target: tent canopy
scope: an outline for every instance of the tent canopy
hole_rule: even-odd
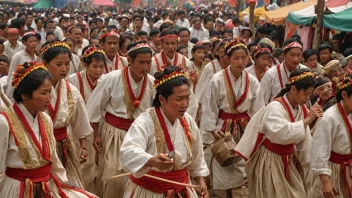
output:
[[[308,26],[312,25],[316,18],[315,9],[315,5],[313,5],[298,11],[292,12],[289,13],[287,17],[287,21],[293,24]],[[333,13],[338,13],[343,11],[352,7],[352,2],[348,1],[345,5],[341,3],[345,3],[345,0],[335,0],[331,1],[331,0],[326,2],[326,7]],[[334,2],[336,4],[327,4],[330,2]],[[337,5],[337,7],[331,7],[334,6]]]
[[[260,8],[256,8],[254,11],[254,22],[258,21],[260,16],[265,16],[265,7],[258,7]],[[242,22],[243,20],[245,15],[249,15],[249,7],[246,8],[246,9],[241,12],[240,12],[239,16],[240,16],[239,18]]]
[[[351,32],[352,32],[352,26],[350,25],[352,22],[352,17],[351,12],[352,14],[352,8],[350,8],[346,10],[338,13],[327,15],[326,14],[323,18],[323,25],[324,27],[340,31]]]
[[[116,6],[111,0],[91,0],[92,4],[98,6],[109,6],[111,7]]]
[[[265,13],[266,21],[268,23],[270,23],[274,25],[283,25],[289,12],[301,10],[308,7],[312,5],[316,5],[317,4],[317,0],[310,0],[307,2],[300,2],[283,7],[280,8],[272,11],[269,11]]]

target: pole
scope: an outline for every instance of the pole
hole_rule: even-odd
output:
[[[317,5],[315,7],[315,11],[317,15],[316,25],[314,37],[313,44],[313,49],[317,49],[321,41],[322,33],[323,25],[322,27],[324,12],[325,4],[325,0],[318,0]]]
[[[250,7],[249,12],[249,27],[251,30],[253,34],[252,33],[252,38],[250,39],[254,40],[255,33],[254,28],[254,11],[256,3],[256,2],[251,1],[249,4]]]
[[[239,19],[240,16],[239,13],[240,15],[241,5],[242,0],[236,0],[236,15]]]

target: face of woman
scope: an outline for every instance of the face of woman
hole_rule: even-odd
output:
[[[189,106],[190,96],[190,91],[189,86],[185,84],[180,86],[173,88],[173,94],[168,97],[166,100],[163,96],[159,96],[159,99],[161,103],[161,106],[165,114],[168,118],[177,119],[183,116],[187,110],[188,106]]]
[[[296,87],[292,86],[294,87],[291,87],[291,91],[293,92],[295,102],[297,103],[295,104],[301,105],[306,104],[309,100],[314,90],[314,87],[310,87],[306,90],[302,89],[298,91],[297,91]]]
[[[238,50],[233,51],[230,57],[230,62],[231,70],[237,72],[241,72],[245,67],[248,62],[248,56],[247,51],[246,51],[242,49],[238,49]]]
[[[200,49],[196,50],[193,54],[192,52],[192,56],[194,57],[194,59],[200,62],[202,62],[204,60],[205,56],[205,50],[203,49]]]
[[[99,60],[93,59],[93,61],[89,64],[87,68],[87,72],[89,76],[92,80],[96,80],[99,79],[102,74],[103,74],[104,70],[105,64],[103,60]]]
[[[330,49],[323,49],[325,50],[321,50],[319,53],[320,62],[321,64],[325,64],[329,62],[331,59],[331,54],[329,50]]]
[[[50,102],[50,94],[52,86],[51,82],[49,79],[45,79],[45,80],[37,89],[33,91],[32,96],[31,98],[24,95],[22,95],[24,105],[28,108],[32,108],[31,109],[33,112],[44,111],[46,110]]]
[[[69,54],[65,53],[60,53],[53,59],[48,63],[46,65],[50,74],[52,75],[54,81],[55,80],[59,80],[64,79],[69,71],[70,67],[70,62],[71,60]]]
[[[183,55],[184,56],[188,58],[188,52],[186,48],[182,48],[181,51],[180,49],[178,53]]]
[[[309,69],[316,69],[317,65],[317,54],[316,56],[315,54],[311,56],[307,59],[306,64],[307,65]]]

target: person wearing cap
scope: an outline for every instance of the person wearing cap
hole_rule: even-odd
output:
[[[11,100],[13,99],[12,94],[13,96],[13,86],[12,88],[11,83],[13,76],[14,71],[15,73],[16,66],[22,64],[26,62],[35,62],[37,61],[37,57],[35,53],[37,45],[39,44],[40,40],[40,35],[34,31],[32,30],[27,30],[23,35],[22,39],[22,43],[25,45],[25,49],[22,50],[16,53],[13,57],[10,64],[8,77],[7,81],[7,85],[6,94]]]
[[[270,60],[272,55],[271,56],[272,51],[271,47],[267,44],[263,43],[259,43],[257,47],[254,51],[251,57],[254,61],[254,63],[250,66],[244,69],[251,74],[255,77],[256,77],[259,82],[260,82],[262,78],[265,73],[271,66]]]
[[[215,31],[216,31],[221,34],[224,29],[225,24],[223,20],[224,19],[218,18],[217,18],[215,22]]]
[[[94,131],[95,136],[93,145],[98,153],[98,157],[96,162],[98,166],[97,175],[97,179],[100,186],[102,181],[101,189],[103,192],[97,194],[103,197],[123,197],[123,195],[127,178],[109,179],[112,175],[124,173],[120,161],[120,148],[125,135],[134,120],[141,113],[152,106],[153,100],[155,93],[153,89],[153,84],[154,78],[148,73],[151,66],[152,52],[148,44],[144,41],[139,42],[128,45],[128,67],[124,67],[117,71],[113,71],[103,77],[91,94],[86,106],[88,111],[89,118]],[[102,116],[105,111],[105,118]]]
[[[181,10],[178,12],[179,18],[176,23],[177,26],[181,28],[183,27],[186,28],[190,28],[190,24],[188,19],[184,16],[186,16],[186,12],[183,10]]]
[[[247,45],[252,42],[251,36],[252,38],[253,33],[251,29],[247,27],[243,27],[241,30],[241,37],[242,39]]]
[[[347,63],[344,68],[344,69],[348,74],[352,74],[352,48],[349,48],[345,49],[345,50],[343,54],[346,59]]]
[[[198,38],[196,39],[200,40],[204,38],[210,39],[208,38],[210,38],[208,30],[203,27],[202,28],[201,20],[195,19],[195,20],[192,27],[190,28],[189,29],[191,34],[190,35],[191,38]]]
[[[106,65],[104,73],[108,73],[115,70],[119,70],[128,66],[128,63],[127,58],[122,56],[118,54],[119,48],[119,43],[120,35],[115,31],[108,31],[104,33],[104,31],[103,31],[101,36],[100,37],[100,46],[104,51],[106,55]]]
[[[17,28],[9,28],[8,31],[8,40],[4,42],[5,52],[8,55],[10,62],[15,53],[16,53],[24,49],[26,47],[19,41],[18,40],[19,32]]]
[[[190,42],[190,33],[189,29],[185,28],[180,28],[178,31],[179,43],[177,44],[185,46],[187,48],[188,54],[188,58],[192,58],[192,55],[191,51],[194,45],[194,44]]]
[[[283,46],[284,56],[285,60],[279,65],[273,66],[267,71],[265,73],[260,83],[261,83],[262,92],[263,94],[265,103],[267,104],[273,100],[277,95],[285,86],[290,74],[297,69],[307,69],[306,66],[300,64],[302,59],[303,49],[303,45],[301,41],[293,38],[289,38],[284,42]]]

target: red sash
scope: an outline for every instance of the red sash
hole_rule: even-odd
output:
[[[111,125],[117,128],[127,131],[130,127],[132,124],[134,120],[130,119],[128,119],[117,117],[113,115],[110,113],[106,112],[105,117],[106,122]]]
[[[247,96],[249,88],[249,76],[248,72],[245,72],[245,89],[242,95],[236,100],[236,96],[237,97],[234,93],[234,90],[231,82],[231,78],[230,78],[228,69],[225,69],[225,76],[227,79],[228,85],[233,92],[235,101],[236,101],[234,105],[234,109],[235,109],[243,103]]]
[[[55,119],[57,115],[58,111],[60,107],[61,93],[61,81],[58,83],[60,83],[58,89],[57,97],[56,101],[54,110],[52,106],[50,102],[49,104],[48,109],[48,112],[53,122],[55,122]],[[67,80],[66,82],[65,80],[67,92],[71,92],[70,86]]]
[[[216,69],[215,66],[214,61],[211,61],[212,69],[213,67],[214,75],[216,73]]]
[[[282,90],[284,88],[284,84],[282,78],[280,64],[279,64],[276,66],[278,75],[281,88]],[[284,69],[287,76],[288,76],[285,67]]]
[[[245,120],[248,121],[251,119],[247,113],[248,112],[239,113],[235,114],[231,114],[226,112],[222,110],[220,110],[219,113],[218,118],[224,120],[223,126],[222,127],[222,131],[226,130],[225,129],[227,120],[229,120],[229,119],[236,123],[239,122],[240,122],[240,124],[243,128],[243,129],[246,127],[241,125],[241,121]]]
[[[130,178],[134,183],[143,188],[154,192],[156,193],[165,194],[167,195],[174,191],[177,193],[181,192],[185,192],[184,193],[187,198],[189,197],[186,187],[169,183],[153,179],[145,176],[140,178],[137,178],[131,175]],[[181,183],[189,184],[189,176],[186,168],[180,170],[171,172],[161,172],[152,170],[148,172],[148,174],[154,176]]]

